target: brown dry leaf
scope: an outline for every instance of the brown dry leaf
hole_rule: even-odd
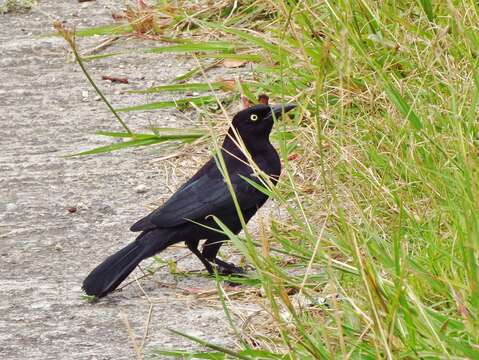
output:
[[[223,62],[223,66],[227,68],[238,68],[243,66],[248,62],[244,60],[232,59],[224,59]]]
[[[235,89],[236,85],[236,81],[231,79],[222,79],[224,80],[220,80],[222,90],[227,91],[232,91]]]
[[[127,17],[125,13],[112,13],[111,15],[114,20],[117,21],[123,20],[127,19]]]
[[[297,154],[292,154],[288,156],[288,160],[290,161],[294,161],[294,160],[298,159],[299,155]]]
[[[279,287],[279,294],[284,303],[290,311],[294,309],[294,308],[293,304],[292,304],[287,291],[281,284]]]
[[[269,103],[269,99],[268,95],[264,94],[262,94],[258,96],[258,103],[266,105],[270,104]]]
[[[241,96],[241,101],[243,109],[249,108],[251,105],[250,101],[246,96],[242,95]]]
[[[128,21],[135,31],[140,34],[145,34],[152,31],[156,28],[157,24],[155,11],[147,6],[143,1],[138,1],[138,8],[127,6],[125,13]]]
[[[108,80],[112,82],[113,83],[119,83],[128,84],[129,82],[127,78],[114,77],[114,76],[103,75],[102,78],[102,80]]]
[[[164,17],[166,18],[160,18],[156,23],[158,27],[163,28],[168,27],[172,22],[173,21],[172,18],[168,17]]]
[[[208,289],[191,287],[189,288],[185,288],[183,289],[183,293],[186,295],[203,295],[218,291],[215,289]]]

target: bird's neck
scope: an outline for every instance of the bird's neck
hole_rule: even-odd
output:
[[[236,135],[230,131],[229,131],[223,143],[222,148],[223,152],[237,157],[242,160],[246,160],[242,147],[243,143],[251,156],[258,155],[265,152],[270,151],[272,146],[269,140],[269,137],[254,138],[250,138],[246,140],[242,137],[238,142]]]

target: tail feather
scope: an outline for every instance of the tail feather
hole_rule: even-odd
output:
[[[106,259],[89,274],[84,281],[82,287],[86,294],[100,298],[105,296],[117,288],[121,284],[143,259],[145,259],[166,248],[170,244],[158,244],[159,238],[155,236],[153,239],[143,239],[144,235],[149,233],[143,233],[138,237],[136,241],[128,245]]]

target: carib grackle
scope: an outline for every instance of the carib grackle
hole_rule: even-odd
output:
[[[86,294],[101,298],[113,291],[135,268],[143,260],[153,256],[173,244],[184,241],[189,249],[199,258],[209,273],[214,274],[213,266],[222,274],[242,273],[241,268],[216,258],[222,243],[228,238],[225,234],[218,231],[219,227],[211,215],[215,216],[234,233],[240,233],[242,226],[231,193],[220,169],[218,159],[213,156],[197,173],[177,190],[166,203],[133,225],[129,230],[140,233],[136,240],[108,258],[94,269],[83,282],[83,288]],[[268,139],[275,119],[294,108],[294,105],[275,105],[260,104],[244,109],[235,115],[221,148],[222,157],[245,221],[246,223],[266,201],[268,197],[247,182],[244,178],[259,182],[243,151],[240,147],[237,136],[241,137],[241,140],[257,166],[276,184],[281,171],[280,158]],[[198,248],[199,240],[206,240],[201,253]]]

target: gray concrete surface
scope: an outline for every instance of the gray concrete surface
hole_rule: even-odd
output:
[[[195,345],[168,332],[167,327],[184,331],[219,344],[224,344],[226,336],[231,333],[220,305],[216,300],[203,300],[183,288],[214,289],[213,280],[197,276],[175,279],[163,268],[151,279],[142,281],[143,288],[154,304],[151,319],[148,323],[150,303],[136,283],[93,306],[82,300],[80,284],[85,275],[106,256],[135,238],[128,230],[129,225],[147,212],[146,205],[151,201],[167,196],[177,186],[176,182],[194,171],[198,161],[185,161],[179,172],[156,160],[160,151],[150,148],[138,149],[85,158],[64,158],[63,155],[94,147],[110,141],[94,135],[97,130],[121,130],[103,104],[99,101],[76,64],[67,61],[64,41],[58,38],[38,36],[52,31],[51,24],[54,19],[66,20],[81,27],[111,23],[111,14],[123,2],[111,1],[94,1],[81,4],[76,1],[40,1],[29,13],[0,15],[0,340],[0,359],[132,359],[139,356],[150,357],[154,348],[189,348]],[[122,89],[148,86],[151,82],[162,83],[186,71],[192,66],[185,58],[168,55],[144,55],[103,60],[88,64],[95,78],[117,107],[148,101],[148,96],[127,96],[119,94]],[[124,116],[135,130],[144,130],[151,123],[161,126],[194,126],[193,122],[174,109]],[[132,85],[109,84],[100,80],[102,74],[128,77]],[[136,352],[123,319],[127,319],[139,347],[148,324],[148,334],[143,348]],[[140,44],[134,40],[119,42],[107,51],[127,49]],[[180,268],[203,269],[195,259],[188,257],[179,264]],[[80,39],[80,47],[85,48],[99,44],[99,38]],[[174,259],[187,253],[181,249],[174,249],[161,255]],[[140,185],[148,189],[146,193],[136,193],[135,188]],[[78,211],[72,214],[66,210],[70,207],[77,207]]]

